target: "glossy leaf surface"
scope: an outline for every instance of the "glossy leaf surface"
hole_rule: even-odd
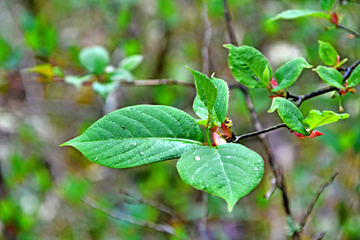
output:
[[[320,4],[321,8],[325,11],[331,11],[333,6],[335,2],[335,0],[321,0]]]
[[[272,105],[268,112],[273,112],[277,110],[279,115],[282,120],[290,129],[294,131],[302,134],[306,136],[309,135],[309,134],[304,126],[303,122],[304,118],[302,114],[298,108],[293,103],[286,99],[281,97],[274,97],[273,100]]]
[[[72,146],[79,150],[89,160],[108,167],[117,168],[127,168],[174,158],[178,158],[184,152],[190,149],[201,145],[204,140],[203,132],[195,120],[188,114],[180,110],[166,106],[138,105],[117,110],[107,115],[100,119],[92,125],[81,135],[61,145],[64,146]]]
[[[357,85],[360,81],[360,65],[358,65],[353,71],[347,81],[348,82],[348,86],[353,87]]]
[[[335,66],[337,63],[337,59],[338,53],[330,43],[326,42],[319,41],[319,55],[322,60],[326,65],[331,66]]]
[[[343,84],[342,86],[343,78],[343,77],[341,73],[335,69],[333,68],[318,66],[316,70],[316,71],[322,80],[329,85],[342,89],[343,89]]]
[[[195,83],[197,92],[197,96],[198,95],[200,100],[204,103],[204,105],[210,112],[212,108],[213,108],[217,97],[217,90],[213,82],[204,74],[200,72],[187,68],[192,72],[194,79]]]
[[[264,88],[268,87],[272,74],[271,66],[269,64],[267,60],[262,53],[253,47],[247,46],[236,47],[232,45],[223,45],[230,50],[228,59],[229,65],[236,80],[250,88]]]
[[[229,92],[228,87],[225,81],[221,79],[213,78],[212,76],[211,80],[214,84],[218,92],[213,109],[214,109],[215,120],[217,125],[220,126],[222,122],[224,122],[225,119],[227,114],[228,104]],[[193,104],[193,109],[196,114],[197,115],[202,119],[208,119],[208,111],[204,104],[199,98],[197,95],[196,97]]]
[[[311,132],[317,127],[331,123],[338,121],[340,119],[345,119],[349,117],[349,114],[343,113],[345,114],[338,114],[331,111],[323,111],[323,112],[316,110],[311,110],[309,113],[308,117],[304,120],[304,124],[306,124],[309,129],[309,132]]]
[[[211,194],[221,197],[227,201],[228,205],[228,210],[231,211],[238,200],[253,190],[261,181],[264,171],[264,162],[260,155],[242,145],[229,143],[220,145],[215,148],[207,146],[203,146],[191,149],[182,155],[177,164],[178,171],[183,181],[193,186],[197,189],[203,190]]]
[[[282,66],[275,72],[275,76],[277,80],[278,84],[279,85],[272,90],[273,92],[281,90],[288,87],[294,83],[297,79],[301,73],[304,68],[311,68],[312,66],[307,63],[304,58],[296,58],[286,63]]]
[[[275,16],[274,18],[270,19],[270,21],[274,21],[276,20],[283,19],[287,20],[299,18],[304,17],[315,17],[324,18],[330,20],[330,14],[325,13],[320,11],[310,10],[288,10],[283,12],[282,12]]]

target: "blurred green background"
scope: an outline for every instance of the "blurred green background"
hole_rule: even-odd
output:
[[[110,0],[106,1],[88,0],[0,0],[0,239],[123,239],[127,240],[148,239],[177,239],[172,236],[138,224],[150,225],[154,223],[171,225],[179,239],[256,239],[286,240],[286,220],[280,192],[276,191],[268,201],[263,198],[271,187],[272,174],[268,166],[261,184],[250,194],[237,203],[232,213],[228,213],[225,201],[209,194],[207,208],[203,203],[204,194],[181,181],[175,167],[176,159],[129,169],[111,169],[89,162],[74,148],[58,146],[83,132],[87,127],[106,113],[126,106],[138,104],[159,104],[177,107],[194,116],[192,105],[195,89],[183,86],[134,87],[121,86],[111,93],[105,102],[88,85],[76,89],[60,80],[44,82],[38,75],[29,73],[26,69],[38,64],[49,63],[62,69],[66,75],[85,75],[78,58],[81,48],[96,45],[104,46],[111,53],[111,62],[115,67],[122,58],[136,54],[144,55],[144,61],[134,72],[135,79],[153,79],[170,78],[192,82],[191,74],[184,66],[202,71],[202,50],[206,15],[209,19],[212,29],[209,63],[210,74],[234,84],[231,72],[227,65],[228,50],[221,46],[229,42],[223,11],[222,0]],[[360,239],[360,99],[358,94],[347,94],[341,101],[350,118],[321,128],[325,135],[315,139],[300,139],[283,128],[267,134],[278,161],[284,168],[293,214],[298,222],[317,190],[338,169],[340,173],[333,184],[322,194],[304,230],[303,239],[311,239],[325,230],[325,239]],[[358,39],[348,39],[346,32],[334,29],[324,30],[330,23],[325,20],[305,18],[292,21],[280,21],[269,24],[266,20],[287,9],[309,9],[320,10],[319,1],[306,0],[288,1],[272,1],[228,0],[238,43],[256,47],[266,56],[274,70],[295,57],[303,57],[315,67],[321,63],[318,53],[318,40],[330,42],[343,58],[349,58],[348,65],[360,59],[360,43]],[[242,91],[235,89],[230,92],[229,118],[234,122],[233,130],[238,135],[253,131]],[[268,127],[281,123],[277,114],[266,113],[271,103],[268,91],[252,88],[251,93],[263,127]],[[313,71],[305,70],[298,81],[289,89],[293,95],[303,94],[325,86]],[[342,24],[359,32],[360,4],[349,2],[343,6],[336,1],[338,11],[344,15]],[[338,111],[338,98],[330,99],[331,93],[305,102],[300,109],[306,117],[310,109]],[[267,158],[263,149],[255,137],[240,142]],[[104,213],[89,205],[91,200],[108,213]],[[171,215],[152,205],[166,205]],[[120,214],[123,221],[110,217],[109,213]],[[201,220],[208,213],[206,228]],[[128,222],[135,217],[136,224]]]

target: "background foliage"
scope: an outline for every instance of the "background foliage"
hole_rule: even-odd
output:
[[[202,70],[201,49],[203,45],[205,12],[202,1],[179,0],[175,1],[160,0],[146,1],[115,0],[107,1],[83,0],[79,1],[61,0],[46,1],[38,0],[5,0],[0,2],[0,111],[0,226],[2,237],[10,239],[174,239],[171,235],[131,223],[132,219],[144,223],[166,223],[172,226],[179,237],[195,239],[201,226],[201,219],[206,210],[202,202],[202,194],[181,181],[175,167],[176,161],[169,161],[127,169],[111,169],[91,163],[74,149],[57,147],[62,143],[80,134],[93,122],[112,110],[137,104],[157,104],[173,106],[194,115],[191,104],[196,93],[193,88],[182,86],[133,87],[121,85],[104,100],[87,85],[76,88],[63,82],[61,73],[56,71],[40,75],[24,70],[38,64],[50,64],[61,67],[66,75],[82,76],[86,73],[79,61],[78,56],[82,47],[100,45],[109,51],[111,64],[115,66],[125,57],[142,54],[145,60],[132,73],[135,79],[151,79],[170,78],[193,82],[191,73],[184,66]],[[279,129],[268,134],[278,160],[284,167],[294,216],[301,217],[318,188],[337,168],[340,173],[336,180],[322,195],[306,227],[303,238],[310,239],[322,230],[327,232],[326,239],[360,239],[360,233],[360,160],[359,94],[343,96],[343,107],[351,117],[341,122],[320,128],[325,135],[315,139],[299,139],[285,129]],[[347,39],[347,33],[334,29],[324,30],[329,23],[321,18],[303,18],[292,21],[278,21],[267,24],[267,20],[288,9],[321,9],[318,1],[229,1],[234,28],[239,44],[252,46],[264,53],[274,70],[293,58],[301,57],[314,67],[322,63],[318,53],[319,40],[330,43],[342,57],[354,62],[360,58],[359,39]],[[277,190],[268,201],[263,198],[271,187],[271,173],[266,165],[265,175],[260,185],[250,194],[239,201],[229,214],[225,202],[218,197],[208,196],[208,220],[205,232],[209,239],[286,239],[286,220],[281,205],[281,195]],[[234,83],[227,61],[228,50],[222,44],[229,43],[221,0],[206,0],[212,32],[209,69],[218,77]],[[237,135],[253,131],[242,93],[237,90],[231,90],[228,115],[234,123],[233,130]],[[277,115],[266,113],[272,103],[265,89],[249,89],[263,125],[268,127],[281,123]],[[292,93],[303,94],[325,85],[314,71],[304,70],[300,78],[292,87]],[[343,25],[358,30],[360,4],[350,2],[342,6],[336,0],[337,8],[344,14]],[[338,99],[330,99],[331,93],[303,103],[301,110],[305,113],[314,108],[338,112]],[[264,153],[256,138],[248,138],[241,143],[265,157]],[[95,203],[109,213],[120,214],[123,222],[91,207]],[[165,205],[172,210],[171,215],[150,205],[154,203]]]

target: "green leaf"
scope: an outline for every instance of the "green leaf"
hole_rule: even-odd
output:
[[[108,65],[110,61],[110,57],[108,52],[104,47],[100,46],[94,46],[92,47],[87,47],[82,49],[79,54],[79,60],[82,65],[89,73],[97,74],[102,74],[104,71],[106,66]]]
[[[264,163],[260,155],[244,146],[237,144],[230,143],[221,145],[214,148],[207,146],[203,146],[191,149],[183,154],[177,163],[177,167],[179,174],[184,182],[192,185],[197,189],[202,190],[220,197],[226,200],[228,204],[228,210],[231,212],[236,202],[241,198],[253,190],[261,181],[264,171]]]
[[[195,120],[188,114],[180,110],[166,106],[138,105],[117,110],[105,116],[97,121],[92,125],[81,135],[61,145],[62,146],[72,146],[79,150],[86,158],[101,165],[114,168],[127,168],[141,165],[180,157],[182,153],[194,147],[202,145],[204,138],[202,130]]]
[[[312,110],[309,112],[309,116],[304,120],[304,125],[305,123],[310,130],[308,131],[311,132],[317,127],[328,124],[334,122],[338,121],[340,119],[345,119],[349,117],[349,114],[344,113],[342,114],[338,114],[331,111],[323,111],[323,112],[316,110]]]
[[[322,60],[326,65],[331,66],[335,66],[337,63],[337,59],[338,53],[330,43],[326,42],[319,41],[320,46],[319,47],[319,55]]]
[[[121,61],[119,64],[119,68],[122,68],[129,71],[133,71],[136,67],[138,67],[143,60],[143,56],[141,55],[132,55],[134,56],[130,56],[123,59]]]
[[[351,87],[355,87],[360,81],[360,65],[358,65],[353,71],[347,81],[348,82],[348,86]]]
[[[335,2],[335,0],[321,0],[320,5],[323,10],[326,11],[330,12],[331,11],[333,6]]]
[[[273,100],[272,105],[268,112],[274,112],[277,108],[279,116],[282,120],[290,129],[294,131],[302,134],[306,136],[310,135],[309,134],[306,130],[303,123],[304,119],[304,118],[302,114],[298,108],[293,103],[288,100],[284,98],[278,97],[274,97]]]
[[[237,80],[246,86],[250,88],[264,88],[268,87],[270,81],[272,76],[272,72],[271,67],[266,59],[261,52],[254,48],[249,46],[245,46],[237,47],[230,45],[223,45],[230,50],[228,59],[229,65],[236,80]]]
[[[331,17],[330,14],[318,11],[312,10],[288,10],[283,12],[282,12],[277,15],[273,18],[272,18],[268,21],[273,21],[281,19],[285,19],[286,20],[299,18],[304,17],[315,17],[324,18],[330,20]]]
[[[275,92],[283,89],[288,87],[294,83],[297,79],[301,73],[304,68],[311,68],[312,66],[307,63],[305,59],[301,58],[296,58],[286,63],[278,69],[275,73],[276,78],[279,85],[271,91]]]
[[[338,71],[336,69],[322,66],[318,66],[316,70],[315,70],[323,81],[329,85],[342,89],[344,88],[342,84],[343,82],[343,78],[342,74]]]
[[[65,76],[64,79],[65,82],[74,86],[75,86],[76,89],[79,89],[83,83],[91,80],[94,76],[90,74],[91,75],[77,76]]]
[[[109,74],[109,79],[113,81],[120,81],[124,80],[128,82],[132,82],[130,81],[134,80],[134,76],[128,70],[119,68]]]
[[[217,89],[213,82],[205,75],[188,67],[188,69],[192,72],[195,82],[197,93],[199,97],[199,98],[204,104],[208,111],[211,111],[214,106],[217,96]]]
[[[215,117],[216,125],[221,126],[221,124],[225,119],[227,114],[228,104],[229,92],[228,87],[225,81],[221,79],[219,79],[212,77],[211,80],[214,84],[218,92],[217,98],[216,98],[214,106],[214,113]],[[202,119],[208,119],[208,111],[204,104],[200,99],[199,96],[196,96],[193,103],[193,109],[197,116],[198,116]]]
[[[112,92],[118,85],[118,84],[119,83],[110,81],[110,82],[103,83],[101,82],[94,82],[92,85],[92,89],[103,98],[104,102],[111,91]]]

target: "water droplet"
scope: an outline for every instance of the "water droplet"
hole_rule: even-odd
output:
[[[94,148],[95,151],[97,151],[97,148]]]
[[[253,169],[258,170],[258,168],[256,167]]]
[[[134,110],[134,108],[131,108],[131,110]]]
[[[97,157],[93,160],[96,161],[97,161],[98,158]]]
[[[231,156],[227,156],[227,158],[231,158]]]
[[[134,146],[136,146],[136,143],[133,143]]]
[[[201,160],[200,159],[200,156],[196,156],[195,159],[197,161]]]
[[[142,155],[144,154],[142,151],[138,152]]]

